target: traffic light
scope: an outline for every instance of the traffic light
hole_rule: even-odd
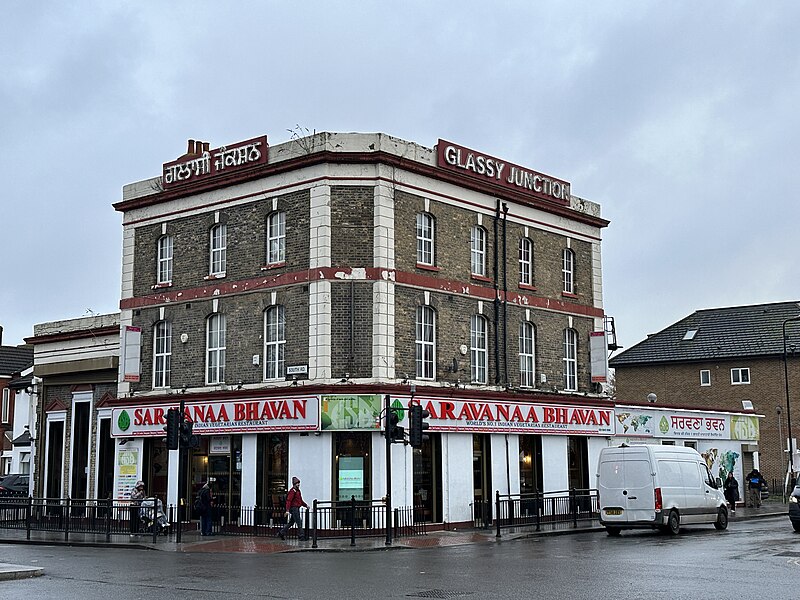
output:
[[[178,408],[171,408],[167,410],[166,421],[167,425],[163,428],[166,432],[166,438],[167,448],[170,450],[175,450],[179,448],[180,430],[182,416]]]
[[[180,425],[180,442],[181,446],[187,448],[191,447],[192,440],[193,422],[190,420],[182,419]]]
[[[410,408],[410,425],[409,442],[412,448],[421,448],[428,436],[424,434],[430,425],[423,420],[430,416],[430,412],[424,409],[418,404],[413,404]]]
[[[386,415],[386,429],[385,434],[390,441],[394,442],[403,440],[405,431],[404,428],[398,425],[400,418],[398,413],[392,409],[388,409]]]

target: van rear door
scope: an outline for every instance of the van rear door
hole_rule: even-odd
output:
[[[599,466],[598,491],[600,496],[602,519],[609,524],[617,523],[621,525],[638,521],[651,521],[655,518],[654,505],[654,491],[652,471],[647,452],[626,452],[611,452],[602,456]]]
[[[626,458],[625,465],[625,489],[623,493],[627,501],[626,507],[629,521],[653,521],[655,517],[655,503],[652,467],[646,454]]]

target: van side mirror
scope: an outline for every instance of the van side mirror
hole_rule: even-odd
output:
[[[718,489],[722,487],[722,479],[719,477],[718,476],[715,480],[716,488]]]

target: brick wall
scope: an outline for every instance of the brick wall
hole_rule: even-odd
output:
[[[226,315],[226,383],[235,384],[240,381],[245,384],[263,382],[264,348],[264,311],[272,304],[272,291],[220,297],[218,305],[219,312]],[[212,300],[205,300],[166,306],[164,316],[172,325],[171,388],[205,386],[206,319],[214,312]],[[286,325],[285,361],[287,365],[308,363],[308,290],[306,285],[295,285],[276,290],[276,305],[284,305]],[[133,391],[152,390],[153,373],[153,325],[160,319],[159,307],[134,311],[134,326],[142,326],[142,366],[141,381],[132,385]],[[252,365],[252,355],[260,355],[259,365]],[[183,344],[180,339],[184,332],[189,339]]]
[[[373,267],[374,188],[359,186],[333,186],[331,190],[330,208],[331,214],[331,267]]]
[[[219,209],[219,221],[227,225],[226,282],[257,277],[263,273],[261,268],[266,263],[266,217],[272,213],[275,199],[269,198],[240,206],[226,207]],[[167,235],[173,235],[173,276],[171,289],[184,289],[202,286],[206,283],[205,277],[209,274],[209,233],[215,222],[214,211],[177,219],[166,224]],[[286,212],[286,265],[269,270],[270,275],[307,268],[309,259],[309,227],[310,193],[306,190],[277,197],[277,210]],[[156,283],[156,272],[158,241],[162,234],[162,223],[136,228],[134,267],[134,296],[153,294],[152,286]]]
[[[424,197],[399,191],[395,195],[395,253],[397,269],[436,278],[465,282],[470,288],[494,289],[494,247],[502,253],[502,222],[495,241],[493,213],[483,215],[481,225],[487,232],[486,281],[470,277],[470,229],[478,223],[477,212],[431,200],[430,209],[436,220],[435,271],[416,268],[416,215],[425,209]],[[332,378],[372,376],[372,282],[333,281],[331,286],[332,338]],[[257,383],[263,380],[263,312],[272,298],[269,292],[219,296],[220,311],[226,315],[226,383]],[[373,266],[374,188],[370,186],[332,186],[330,199],[332,267],[369,267]],[[265,222],[273,207],[273,198],[220,209],[220,221],[227,224],[227,264],[225,284],[260,276],[265,258]],[[205,322],[213,310],[211,299],[166,305],[164,317],[173,323],[171,382],[172,388],[204,386],[205,379]],[[534,289],[519,288],[518,246],[526,231],[522,225],[508,221],[506,235],[506,278],[509,292],[562,300],[562,253],[567,244],[566,236],[530,227],[527,234],[534,244]],[[458,346],[470,344],[470,317],[478,312],[478,299],[433,291],[431,301],[437,311],[437,378],[442,381],[470,381],[469,354],[462,356]],[[168,222],[167,232],[174,236],[173,289],[201,287],[208,272],[208,231],[214,223],[213,211]],[[499,384],[519,385],[519,322],[526,317],[524,307],[508,305],[508,332],[504,331],[502,306],[496,316],[493,301],[483,301],[483,315],[488,322],[487,384],[494,385],[499,370]],[[536,385],[545,390],[563,389],[563,331],[569,325],[566,314],[532,308],[530,320],[536,325]],[[277,209],[287,211],[287,265],[269,270],[269,275],[308,269],[310,194],[306,191],[277,197]],[[286,306],[286,365],[308,363],[308,285],[295,284],[279,289],[277,303]],[[425,299],[422,291],[396,286],[396,361],[398,377],[415,373],[414,309]],[[162,234],[161,224],[139,228],[136,232],[134,287],[137,295],[150,295],[155,281],[157,240]],[[153,325],[161,318],[158,307],[134,311],[133,324],[143,327],[142,381],[131,389],[149,391],[152,385]],[[576,255],[576,298],[568,298],[569,303],[593,305],[591,243],[572,239],[570,244]],[[590,391],[588,334],[594,326],[591,318],[574,316],[572,325],[578,332],[578,391]],[[252,355],[261,354],[261,366],[252,366]],[[454,357],[461,372],[451,372]],[[499,340],[499,357],[495,355],[496,333]],[[189,335],[186,344],[179,342],[182,333]],[[502,288],[502,259],[498,286]],[[539,382],[542,372],[548,381]]]

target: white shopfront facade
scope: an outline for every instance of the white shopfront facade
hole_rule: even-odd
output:
[[[472,521],[472,502],[493,499],[496,492],[515,494],[535,488],[544,491],[562,491],[574,487],[591,487],[599,451],[611,443],[618,422],[614,408],[608,401],[596,406],[565,401],[527,402],[477,398],[390,394],[312,394],[300,396],[268,397],[204,402],[185,397],[185,415],[194,422],[194,432],[203,438],[202,454],[189,462],[195,466],[227,456],[231,479],[237,487],[232,496],[243,506],[263,505],[265,439],[286,441],[286,461],[281,481],[299,477],[306,501],[350,498],[382,498],[386,492],[386,444],[382,432],[381,412],[388,402],[396,407],[418,402],[429,411],[429,439],[420,451],[399,443],[391,445],[393,506],[427,505],[427,520],[452,524]],[[163,453],[167,504],[178,503],[178,451],[167,451],[163,441],[166,410],[174,404],[123,405],[112,409],[112,435],[116,440],[115,496],[126,499],[137,479],[149,480],[154,463],[143,457]],[[196,486],[205,474],[190,473],[191,485]],[[404,415],[399,425],[408,428],[408,419]]]

